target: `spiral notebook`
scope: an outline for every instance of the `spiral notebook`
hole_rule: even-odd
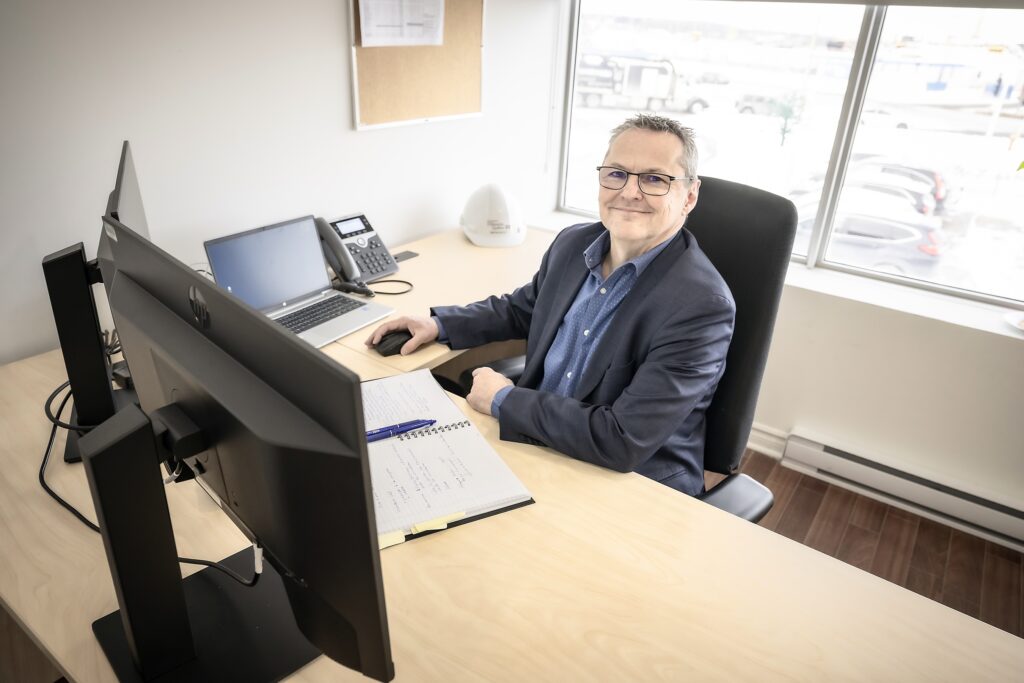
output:
[[[428,369],[362,383],[365,428],[369,430],[416,419],[433,419],[438,421],[431,427],[367,444],[376,517],[381,549],[412,537],[445,528],[534,502],[531,494],[433,378]]]

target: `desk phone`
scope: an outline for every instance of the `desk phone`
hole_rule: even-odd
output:
[[[318,227],[328,261],[340,278],[346,281],[372,282],[398,271],[398,265],[364,214],[355,214],[330,221],[317,219]]]

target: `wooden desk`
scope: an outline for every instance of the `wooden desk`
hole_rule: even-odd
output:
[[[616,474],[535,447],[498,442],[496,421],[463,408],[534,495],[538,503],[384,550],[382,564],[397,680],[677,680],[685,678],[732,680],[1019,680],[1024,669],[1024,641],[974,619],[636,475]],[[90,630],[91,621],[117,608],[101,541],[44,494],[35,478],[49,428],[39,406],[64,375],[59,353],[52,352],[0,368],[0,600],[72,681],[112,681],[112,673]],[[192,482],[167,488],[180,554],[218,559],[246,546],[244,538]],[[93,514],[83,470],[56,460],[48,474],[53,487],[89,516]],[[294,681],[362,680],[360,676],[322,657],[295,675]],[[390,370],[355,353],[335,352],[363,377],[381,376]]]
[[[496,422],[460,404],[532,493],[537,503],[384,550],[382,564],[393,654],[399,681],[646,680],[951,680],[1020,680],[1024,671],[1024,641],[637,475],[613,473],[536,447],[499,442]],[[112,681],[112,672],[91,632],[91,621],[117,608],[101,540],[50,499],[35,479],[50,427],[40,408],[48,393],[65,378],[60,355],[55,351],[0,368],[0,601],[72,681]],[[191,481],[166,489],[180,554],[218,560],[246,546],[245,538]],[[95,518],[82,467],[65,465],[56,455],[48,473],[51,485],[87,515]],[[397,371],[388,361],[344,340],[324,350],[367,380]],[[310,682],[366,679],[321,656],[289,680]],[[480,297],[484,284],[472,284],[455,303]],[[426,256],[432,238],[409,246]],[[429,295],[417,274],[418,295]],[[62,435],[53,450],[63,451]]]

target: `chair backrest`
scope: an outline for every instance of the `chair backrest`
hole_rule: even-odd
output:
[[[721,473],[731,473],[737,469],[748,440],[777,312],[795,236],[797,213],[792,201],[768,192],[730,181],[702,176],[698,202],[685,225],[696,237],[699,245],[723,277],[733,294],[737,307],[734,334],[727,357],[726,369],[706,416],[705,469]]]

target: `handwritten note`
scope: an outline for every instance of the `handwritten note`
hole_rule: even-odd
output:
[[[401,436],[369,443],[368,450],[373,497],[379,534],[392,540],[396,532],[411,534],[429,528],[440,520],[451,520],[479,515],[530,500],[530,493],[426,370],[363,383],[362,388],[366,428],[370,429],[419,418],[439,420],[436,426]]]
[[[465,417],[440,386],[426,369],[362,383],[362,393],[365,427],[369,430],[418,419],[434,419],[441,425],[462,421]]]

